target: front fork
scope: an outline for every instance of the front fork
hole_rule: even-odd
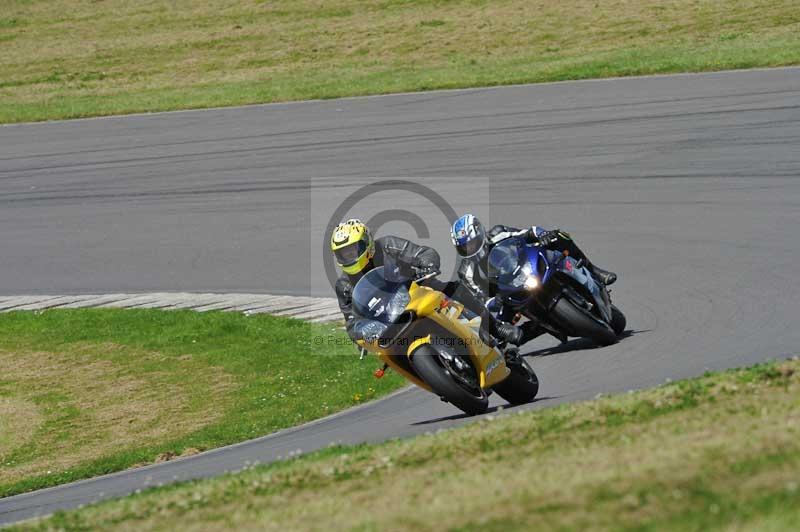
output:
[[[540,326],[549,334],[563,343],[567,342],[568,336],[558,325],[552,323],[546,319],[542,319],[536,314],[540,314],[544,317],[549,316],[557,302],[562,298],[567,296],[569,289],[574,293],[569,295],[581,297],[570,287],[560,284],[549,291],[549,293],[543,294],[541,299],[531,303],[528,308],[522,312],[528,319],[538,321]],[[533,306],[540,307],[539,312],[536,312]]]

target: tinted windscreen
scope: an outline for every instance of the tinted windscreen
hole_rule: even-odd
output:
[[[384,277],[384,270],[382,266],[372,270],[359,280],[353,291],[353,311],[358,317],[375,320],[385,323],[393,323],[396,319],[405,309],[410,299],[406,283],[399,283],[387,281]]]
[[[488,274],[490,278],[497,279],[510,276],[515,276],[519,265],[519,250],[517,241],[514,239],[508,239],[501,242],[494,247],[490,253],[488,259]]]

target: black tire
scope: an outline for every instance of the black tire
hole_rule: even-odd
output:
[[[555,306],[552,312],[554,317],[565,329],[570,336],[588,338],[600,345],[609,345],[617,342],[617,336],[609,326],[597,320],[586,311],[577,307],[566,297],[562,297]]]
[[[533,401],[538,393],[539,387],[539,382],[534,370],[530,367],[526,361],[522,360],[520,364],[509,365],[511,373],[506,379],[491,388],[501,397],[513,405],[525,404]]]
[[[462,386],[450,372],[439,360],[440,356],[434,347],[423,345],[415,350],[411,359],[411,365],[418,374],[432,389],[440,397],[469,415],[476,415],[484,413],[488,407],[488,395],[484,389],[468,390],[466,386]]]
[[[621,335],[625,331],[626,323],[626,318],[624,314],[615,306],[611,304],[612,316],[611,327],[617,336]]]

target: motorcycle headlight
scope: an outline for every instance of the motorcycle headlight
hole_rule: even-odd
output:
[[[388,329],[388,325],[374,320],[363,320],[356,325],[356,330],[366,342],[370,343],[380,339],[382,334]]]
[[[525,264],[521,269],[514,283],[515,286],[522,287],[529,290],[533,290],[539,287],[539,279],[533,272],[529,264]]]
[[[537,288],[539,286],[539,282],[538,278],[532,275],[530,275],[525,279],[524,284],[525,288],[529,290],[533,290]]]

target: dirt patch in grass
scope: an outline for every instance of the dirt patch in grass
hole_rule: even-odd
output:
[[[0,418],[19,427],[21,417],[33,410],[30,424],[25,424],[20,433],[23,437],[12,440],[3,450],[0,483],[10,483],[32,475],[43,475],[67,469],[85,461],[135,447],[180,437],[216,421],[224,414],[234,382],[231,377],[205,364],[171,360],[156,352],[144,351],[110,343],[98,344],[78,344],[56,351],[21,350],[17,351],[0,351],[0,365],[3,369],[4,391],[11,394],[9,408],[0,409]]]
[[[29,441],[42,422],[42,416],[39,410],[33,402],[11,397],[0,397],[0,469],[3,465],[5,456],[14,449],[23,446]]]
[[[221,0],[152,2],[58,0],[54,2],[7,2],[0,17],[0,121],[17,121],[338,96],[604,76],[797,64],[800,60],[800,13],[795,0],[670,0],[612,0],[516,0],[394,1],[350,0],[273,2],[245,1],[232,4]]]
[[[28,417],[32,422],[10,436],[0,436],[0,497],[191,454],[256,437],[318,418],[403,386],[403,379],[391,374],[377,382],[371,374],[376,362],[360,360],[340,327],[271,316],[216,312],[98,309],[61,309],[42,312],[13,312],[0,315],[0,428],[19,426]],[[331,340],[321,349],[313,338]]]
[[[162,489],[59,515],[29,527],[36,529],[76,529],[113,526],[120,530],[181,528],[186,530],[221,529],[283,530],[287,529],[420,530],[728,530],[795,529],[800,520],[800,361],[791,361],[706,376],[650,390],[545,410],[490,418],[464,428],[382,445],[337,449],[227,477]]]

